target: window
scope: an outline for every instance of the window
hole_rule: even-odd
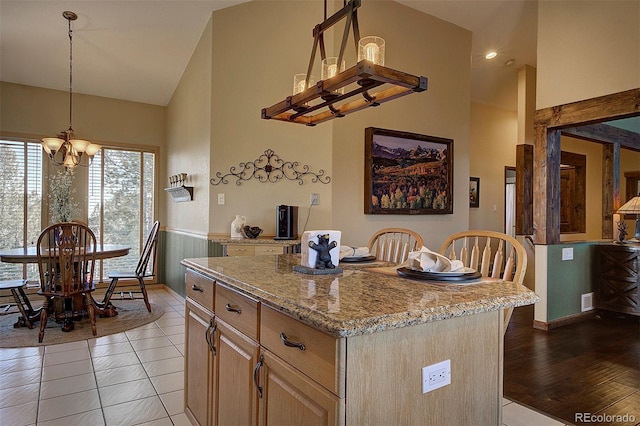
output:
[[[102,282],[107,280],[109,270],[135,270],[143,244],[155,220],[156,170],[156,153],[151,149],[121,149],[104,147],[97,153],[87,171],[75,174],[75,179],[88,178],[85,186],[81,181],[73,185],[78,190],[74,196],[78,200],[87,200],[87,204],[82,209],[82,216],[88,218],[87,222],[96,235],[99,243],[125,244],[131,247],[129,256],[104,260],[96,273]],[[31,141],[0,140],[0,171],[2,178],[0,182],[0,250],[30,246],[34,246],[48,216],[44,209],[48,188],[43,188],[43,153],[40,142]],[[36,265],[0,263],[0,279],[18,279],[23,277],[35,281],[39,279]]]
[[[99,243],[110,244],[125,244],[131,247],[129,255],[125,257],[109,259],[102,263],[100,275],[105,281],[109,270],[135,270],[145,240],[154,222],[155,180],[155,154],[151,152],[127,150],[103,147],[95,157],[89,169],[88,180],[88,224],[95,233]]]
[[[42,149],[39,143],[34,142],[7,140],[0,140],[0,199],[0,249],[9,249],[35,245],[41,230],[42,206],[43,193],[42,186]],[[5,280],[24,278],[38,280],[36,264],[25,265],[19,264],[0,263],[0,279]]]

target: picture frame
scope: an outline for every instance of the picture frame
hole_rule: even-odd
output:
[[[400,214],[405,215],[428,214],[453,214],[453,140],[451,139],[393,130],[370,127],[365,129],[365,173],[364,210],[365,214]]]
[[[469,206],[472,208],[479,208],[480,186],[480,177],[470,177],[469,188]]]

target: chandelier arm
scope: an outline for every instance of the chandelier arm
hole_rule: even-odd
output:
[[[346,18],[345,25],[338,58],[338,72],[340,72],[340,64],[342,63],[350,29],[353,21],[352,20],[353,16],[357,13],[357,9],[355,11],[351,5],[349,8],[349,13],[347,13]],[[357,47],[356,52],[357,54]]]
[[[358,44],[361,37],[360,36],[359,26],[358,21],[357,10],[354,10],[352,14],[352,25],[354,40],[355,51],[357,54],[358,50]]]

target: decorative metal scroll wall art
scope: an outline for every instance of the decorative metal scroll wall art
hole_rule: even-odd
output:
[[[325,176],[325,171],[321,168],[317,173],[311,172],[309,165],[301,165],[297,162],[283,161],[272,149],[268,149],[253,162],[243,162],[236,166],[231,167],[229,173],[224,174],[220,172],[216,172],[216,177],[210,179],[211,185],[227,184],[229,178],[235,178],[238,186],[243,182],[254,178],[263,183],[268,182],[275,183],[284,178],[291,180],[296,180],[301,186],[304,182],[304,178],[310,175],[312,183],[320,182],[327,185],[331,179],[329,176]]]

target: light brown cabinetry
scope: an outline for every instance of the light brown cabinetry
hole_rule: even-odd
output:
[[[253,381],[253,373],[259,357],[259,345],[254,341],[219,319],[216,319],[217,325],[216,367],[217,373],[217,407],[216,411],[217,417],[213,424],[224,425],[253,425],[257,424],[258,408],[258,393]]]
[[[273,245],[261,244],[257,245],[245,244],[227,244],[225,248],[226,254],[228,256],[247,256],[270,255],[284,254],[285,252],[286,246],[280,245]]]
[[[185,377],[185,411],[193,424],[294,425],[414,425],[456,425],[501,424],[503,315],[497,310],[340,337],[332,336],[282,311],[276,300],[261,299],[259,284],[233,286],[238,280],[233,276],[228,279],[215,270],[216,280],[208,280],[213,290],[211,311],[203,310],[191,297],[203,297],[205,292],[187,288],[187,329]],[[421,368],[447,359],[451,361],[451,385],[423,394],[421,387]],[[353,320],[361,327],[367,327],[366,317]],[[187,275],[187,285],[194,279]],[[278,283],[284,279],[279,273]],[[295,295],[286,300],[295,300]]]
[[[194,424],[205,425],[209,424],[215,408],[212,403],[215,388],[214,375],[214,354],[215,350],[214,333],[215,329],[213,309],[214,295],[214,283],[212,279],[191,270],[187,270],[185,276],[187,298],[185,312],[185,392],[185,413]]]
[[[305,375],[268,351],[263,349],[261,356],[260,374],[262,379],[260,384],[263,391],[262,398],[260,398],[260,425],[339,425],[344,424],[344,399],[339,398]]]

